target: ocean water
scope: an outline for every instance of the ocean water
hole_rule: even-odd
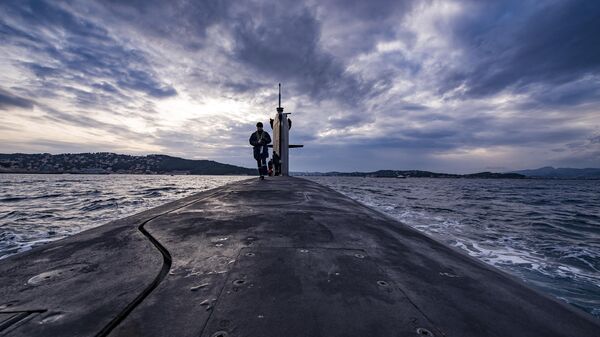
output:
[[[600,319],[600,181],[564,180],[455,179],[327,177],[306,177],[329,187],[362,203],[389,215],[410,226],[438,240],[463,251],[476,258],[518,277],[533,287],[580,308]]]
[[[118,219],[209,189],[231,182],[250,178],[246,176],[122,175],[72,175],[0,174],[0,259],[21,252],[29,250],[38,245],[57,240],[97,226]]]
[[[410,179],[335,177],[306,177],[328,186],[360,202],[387,214],[435,238],[520,278],[532,286],[582,309],[600,319],[600,181],[507,180],[463,179]],[[231,182],[250,178],[246,176],[87,175],[34,175],[0,174],[0,259],[79,232],[195,193]]]

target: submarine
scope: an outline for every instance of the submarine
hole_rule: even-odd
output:
[[[394,219],[315,182],[289,176],[289,124],[280,103],[275,116],[274,137],[282,167],[280,176],[244,180],[195,194],[33,249],[0,261],[0,336],[136,336],[255,337],[454,336],[459,337],[600,336],[600,324],[588,314],[531,288],[520,280],[442,243]]]

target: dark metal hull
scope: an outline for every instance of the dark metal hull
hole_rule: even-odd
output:
[[[591,316],[531,289],[518,280],[438,242],[382,214],[315,183],[298,178],[276,177],[265,181],[249,180],[231,184],[168,204],[46,245],[0,262],[0,335],[21,336],[388,336],[414,336],[432,334],[436,336],[597,336],[600,326]]]

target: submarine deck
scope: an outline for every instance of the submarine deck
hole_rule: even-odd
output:
[[[207,191],[107,224],[0,261],[0,335],[29,336],[349,336],[597,336],[600,326],[591,316],[529,288],[519,280],[480,262],[386,216],[319,184],[299,178],[275,177],[264,181],[246,180]]]

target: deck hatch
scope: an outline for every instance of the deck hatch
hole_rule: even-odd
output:
[[[231,272],[202,336],[211,336],[218,332],[224,332],[231,336],[321,336],[416,335],[416,328],[423,327],[435,332],[431,325],[378,266],[363,250],[354,249],[253,247],[243,249]]]

